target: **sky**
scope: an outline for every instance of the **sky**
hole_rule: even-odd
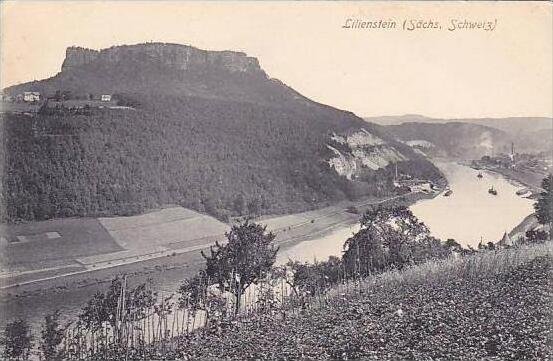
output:
[[[455,2],[386,3],[380,2],[237,2],[61,1],[22,1],[8,0],[1,3],[0,87],[49,77],[59,72],[68,46],[76,45],[94,49],[153,41],[180,43],[210,50],[237,50],[258,58],[266,72],[314,100],[366,116],[417,114],[442,118],[524,116],[553,116],[553,28],[552,5],[546,2],[533,3],[503,2],[478,3]],[[397,23],[394,29],[370,28],[343,28],[348,19],[376,23],[381,20]],[[473,29],[448,30],[454,21],[462,23],[465,19],[470,22],[484,21],[494,25],[493,30]],[[440,28],[403,30],[403,21],[408,25],[422,21],[426,26],[439,24]]]

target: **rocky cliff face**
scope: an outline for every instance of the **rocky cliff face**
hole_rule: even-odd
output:
[[[224,69],[230,72],[239,72],[264,73],[260,67],[257,59],[241,52],[227,51],[212,51],[202,50],[189,46],[176,44],[156,43],[147,43],[135,45],[116,46],[98,51],[79,47],[69,47],[66,51],[66,57],[62,66],[63,71],[95,62],[99,62],[111,64],[131,60],[148,60],[156,62],[182,70],[206,70],[216,68]]]
[[[339,174],[350,180],[359,177],[366,171],[384,168],[390,164],[408,160],[403,154],[388,143],[365,129],[361,129],[346,135],[338,135],[334,134],[331,139],[332,143],[326,146],[333,152],[333,156],[329,160],[329,165]]]
[[[67,70],[73,67],[77,67],[82,65],[87,64],[95,60],[98,56],[99,52],[95,50],[78,47],[70,47],[66,49],[66,56],[62,65],[62,71]]]

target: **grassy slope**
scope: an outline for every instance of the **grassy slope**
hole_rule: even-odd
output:
[[[221,332],[198,333],[185,340],[182,348],[185,355],[194,359],[364,359],[377,360],[418,359],[471,360],[475,359],[502,360],[545,359],[550,352],[551,338],[551,269],[553,250],[550,245],[479,255],[463,259],[429,263],[399,272],[389,272],[363,282],[358,293],[343,295],[344,289],[336,289],[328,296],[328,302],[297,315],[288,315],[286,319],[262,318],[241,324],[232,329]]]

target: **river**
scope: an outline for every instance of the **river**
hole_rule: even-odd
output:
[[[465,166],[449,162],[438,162],[437,165],[445,175],[453,192],[448,198],[440,195],[432,199],[421,200],[410,207],[415,215],[427,225],[435,236],[442,239],[453,238],[462,244],[476,246],[481,239],[486,242],[499,240],[505,231],[510,231],[529,214],[533,212],[532,201],[515,195],[516,190],[520,188],[499,175],[492,173],[484,173],[482,180],[476,177],[477,171]],[[57,308],[62,308],[62,312],[66,318],[75,318],[82,306],[96,291],[105,289],[106,283],[81,288],[46,292],[43,295],[13,298],[0,302],[0,317],[4,322],[8,314],[10,318],[23,317],[28,319],[36,331],[45,314],[52,312]],[[341,256],[345,240],[359,229],[359,224],[343,226],[333,230],[320,237],[304,241],[289,247],[284,247],[280,250],[277,260],[277,264],[284,264],[290,259],[305,262],[327,259],[330,255]],[[184,276],[182,269],[163,271],[153,275],[153,283],[156,289],[162,292],[176,290]],[[497,196],[489,195],[488,188],[493,185],[498,192]],[[139,277],[132,282],[140,282],[145,279]]]
[[[436,166],[440,169],[447,179],[450,188],[453,192],[450,196],[446,197],[441,194],[434,198],[421,200],[409,207],[415,215],[429,227],[432,235],[443,240],[450,238],[454,239],[464,246],[470,245],[476,247],[480,241],[487,242],[500,240],[504,232],[509,232],[527,216],[533,212],[533,201],[516,195],[515,191],[524,188],[506,179],[501,175],[491,172],[483,172],[483,178],[477,178],[478,172],[470,167],[453,162],[443,161],[435,161]],[[283,251],[279,255],[277,262],[284,263],[289,259],[312,262],[314,259],[323,260],[332,255],[341,256],[344,241],[359,229],[359,225],[348,225],[334,231],[318,239],[303,242]],[[492,186],[498,191],[497,195],[488,194],[488,189]]]
[[[433,235],[443,240],[452,238],[464,246],[470,245],[476,247],[481,240],[486,243],[499,241],[504,233],[509,232],[527,216],[533,212],[533,200],[518,196],[514,193],[523,187],[509,181],[499,174],[490,172],[482,172],[483,178],[477,178],[478,171],[466,166],[451,162],[436,162],[436,164],[446,177],[453,193],[448,197],[441,195],[433,199],[421,200],[410,207],[413,213],[428,226]],[[488,190],[491,186],[498,191],[497,195],[488,194]]]

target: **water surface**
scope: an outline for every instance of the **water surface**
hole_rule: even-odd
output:
[[[515,192],[523,187],[507,180],[501,175],[490,172],[482,172],[483,178],[477,178],[478,171],[466,166],[451,162],[435,162],[436,166],[444,173],[453,192],[449,197],[440,195],[433,199],[421,200],[410,207],[414,214],[429,227],[433,235],[443,240],[453,238],[463,245],[477,246],[481,239],[485,243],[499,241],[504,233],[510,231],[516,226],[527,216],[533,212],[533,201],[516,195]],[[495,196],[488,193],[488,189],[493,186],[499,193]]]

